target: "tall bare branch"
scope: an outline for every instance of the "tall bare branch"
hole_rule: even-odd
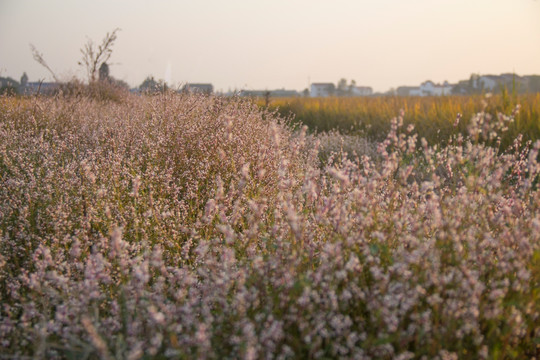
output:
[[[59,81],[56,75],[52,69],[50,68],[46,62],[43,57],[43,53],[42,55],[33,44],[30,44],[30,47],[34,60],[47,69],[51,74],[53,78],[56,82],[60,82]]]
[[[121,30],[118,27],[111,32],[106,34],[101,43],[101,44],[96,47],[95,43],[89,38],[84,47],[80,50],[83,56],[81,61],[78,64],[86,68],[89,83],[90,82],[94,82],[96,79],[99,66],[109,60],[112,54],[112,48],[117,37],[117,32]]]

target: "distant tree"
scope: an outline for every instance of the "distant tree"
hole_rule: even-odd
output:
[[[540,76],[538,75],[531,75],[533,76],[529,76],[528,91],[532,93],[540,92]]]
[[[305,97],[309,97],[310,93],[309,89],[307,88],[305,88],[302,92],[303,96]]]
[[[342,96],[346,94],[348,89],[347,82],[348,81],[344,78],[341,78],[338,83],[337,88],[337,94],[338,96]]]
[[[0,95],[15,95],[19,93],[19,83],[15,80],[9,77],[6,78],[0,77]]]
[[[348,96],[352,96],[353,92],[353,90],[356,86],[356,82],[353,78],[350,82],[350,86],[349,84],[347,91]]]
[[[451,93],[454,95],[463,95],[470,94],[472,91],[469,85],[469,84],[468,80],[464,80],[462,81],[461,81],[452,88]]]
[[[112,48],[117,38],[117,32],[121,30],[118,27],[111,32],[106,34],[102,41],[102,43],[97,47],[91,39],[88,40],[84,47],[80,50],[83,56],[81,61],[77,64],[86,68],[89,83],[96,81],[96,77],[101,65],[106,63],[110,58],[112,54]]]
[[[163,81],[156,81],[153,76],[148,76],[139,87],[139,91],[147,93],[151,93],[163,91],[166,89],[165,85]]]
[[[99,81],[105,81],[109,80],[109,67],[107,63],[103,62],[99,68]]]
[[[479,74],[476,74],[474,73],[470,75],[469,82],[468,84],[470,93],[477,92],[478,89],[480,84],[479,85],[479,81],[478,81],[480,77]]]
[[[119,79],[115,79],[111,77],[110,78],[110,82],[111,80],[113,84],[119,87],[124,89],[129,90],[130,87],[128,83],[124,81]]]
[[[386,96],[397,96],[397,90],[393,87],[388,90],[388,91],[383,94]]]
[[[28,77],[26,73],[25,71],[21,77],[20,82],[21,87],[25,87],[27,85],[28,81]]]

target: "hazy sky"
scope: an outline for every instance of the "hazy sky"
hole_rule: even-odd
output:
[[[108,31],[121,27],[111,60],[111,75],[137,87],[148,74],[176,85],[186,82],[211,82],[217,90],[290,88],[300,90],[306,88],[309,82],[336,82],[341,78],[354,79],[360,85],[372,86],[376,92],[403,85],[416,85],[427,79],[437,82],[467,79],[472,72],[480,74],[514,72],[521,75],[540,74],[540,1],[536,0],[194,0],[83,0],[0,0],[0,75],[18,79],[25,70],[31,81],[51,79],[46,70],[32,59],[29,44],[34,44],[57,74],[64,78],[73,76],[84,77],[86,72],[76,63],[81,59],[80,49],[89,38],[99,43]]]

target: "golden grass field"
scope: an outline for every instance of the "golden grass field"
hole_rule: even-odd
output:
[[[509,125],[508,131],[503,137],[503,143],[508,144],[519,134],[523,134],[524,139],[534,140],[540,138],[540,94],[510,94],[506,91],[499,94],[492,95],[425,97],[360,97],[306,98],[273,98],[270,102],[270,109],[277,109],[282,116],[294,115],[294,120],[304,124],[312,131],[326,131],[337,129],[342,133],[357,134],[379,140],[384,138],[390,129],[390,119],[397,117],[402,110],[405,125],[413,124],[420,137],[424,137],[431,143],[443,142],[457,132],[465,132],[472,116],[482,111],[493,114],[501,113],[508,114],[512,113],[518,104],[520,107],[513,123]],[[459,124],[454,126],[457,114],[462,114]],[[259,99],[258,104],[263,105],[263,101]]]

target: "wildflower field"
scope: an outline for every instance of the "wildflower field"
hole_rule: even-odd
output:
[[[531,359],[540,354],[540,237],[539,142],[513,133],[520,112],[512,107],[501,112],[484,106],[471,115],[458,106],[447,111],[452,114],[446,141],[433,141],[404,114],[388,112],[386,136],[379,138],[332,132],[314,134],[293,126],[276,113],[241,99],[163,93],[155,96],[126,96],[116,103],[77,96],[46,98],[0,98],[0,359],[402,359]],[[458,112],[463,113],[461,122],[455,121]]]

